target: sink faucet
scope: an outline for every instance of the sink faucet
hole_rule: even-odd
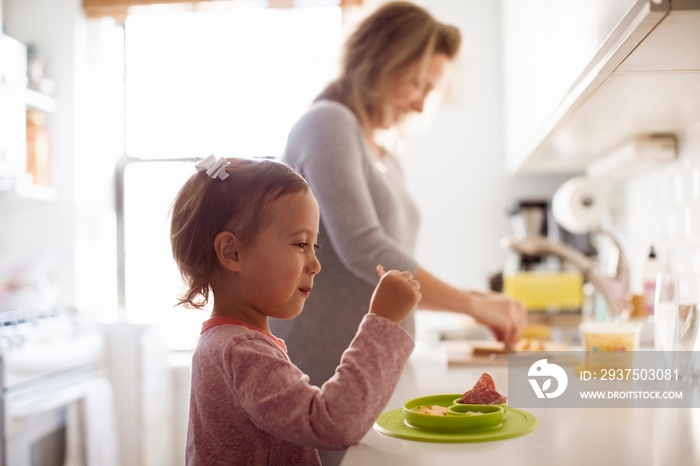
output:
[[[582,272],[584,276],[602,295],[607,305],[609,314],[614,318],[621,317],[627,306],[626,297],[629,287],[629,267],[620,244],[614,236],[608,231],[599,228],[592,231],[599,234],[603,234],[609,237],[617,249],[617,256],[613,274],[603,273],[599,268],[597,262],[567,244],[551,240],[543,236],[529,236],[521,239],[511,238],[502,238],[501,243],[502,247],[511,249],[521,254],[534,256],[544,254],[552,254],[571,264]]]

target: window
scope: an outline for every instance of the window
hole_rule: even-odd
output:
[[[342,37],[341,10],[333,5],[284,9],[244,8],[212,12],[149,13],[129,16],[124,25],[124,143],[126,155],[117,163],[118,208],[120,274],[120,295],[123,317],[129,322],[161,325],[167,345],[175,349],[185,349],[192,346],[207,313],[194,310],[173,308],[181,282],[170,251],[168,209],[179,187],[194,171],[193,159],[214,153],[218,156],[281,156],[289,128],[333,76]]]
[[[335,60],[341,39],[341,15],[338,6],[283,9],[245,8],[224,11],[134,15],[128,18],[125,25],[126,61],[126,152],[131,157],[162,158],[205,156],[209,154],[251,156],[279,156],[291,125],[334,74]]]

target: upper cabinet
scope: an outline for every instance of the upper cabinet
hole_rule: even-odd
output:
[[[13,38],[0,33],[0,192],[3,196],[8,194],[30,199],[51,200],[56,199],[56,192],[52,185],[51,175],[48,118],[56,108],[56,100],[42,91],[40,85],[32,80],[32,70],[38,69],[36,62],[33,67],[28,67],[28,50],[24,44]],[[51,81],[43,78],[43,69],[39,80],[45,82],[47,88]]]
[[[652,134],[677,133],[700,120],[700,0],[571,0],[564,2],[553,0],[502,0],[505,121],[507,171],[514,176],[541,174],[579,174],[598,158],[637,137]]]

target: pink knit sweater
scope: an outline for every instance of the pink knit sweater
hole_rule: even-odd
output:
[[[320,465],[317,449],[342,449],[361,440],[385,407],[399,379],[402,369],[414,346],[412,338],[395,323],[370,313],[364,318],[354,339],[343,355],[335,375],[320,388],[308,384],[308,377],[289,361],[283,343],[270,335],[232,319],[215,318],[204,323],[202,334],[193,356],[189,419],[185,462],[189,465]]]

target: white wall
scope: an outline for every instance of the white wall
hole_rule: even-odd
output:
[[[613,228],[624,245],[631,265],[632,291],[638,292],[641,286],[643,264],[651,244],[655,246],[659,259],[672,270],[700,272],[700,121],[679,134],[679,158],[675,162],[625,180],[609,187],[615,201],[613,213]]]
[[[506,177],[503,156],[504,147],[501,79],[500,2],[434,0],[423,3],[440,21],[457,26],[462,33],[463,45],[453,78],[457,93],[438,110],[428,131],[416,138],[406,154],[404,165],[409,185],[421,210],[422,224],[417,253],[421,265],[456,286],[487,289],[487,274],[502,268],[505,254],[499,245],[499,239],[511,234],[505,210],[512,200],[523,198],[549,198],[564,179],[559,177],[513,180]]]

